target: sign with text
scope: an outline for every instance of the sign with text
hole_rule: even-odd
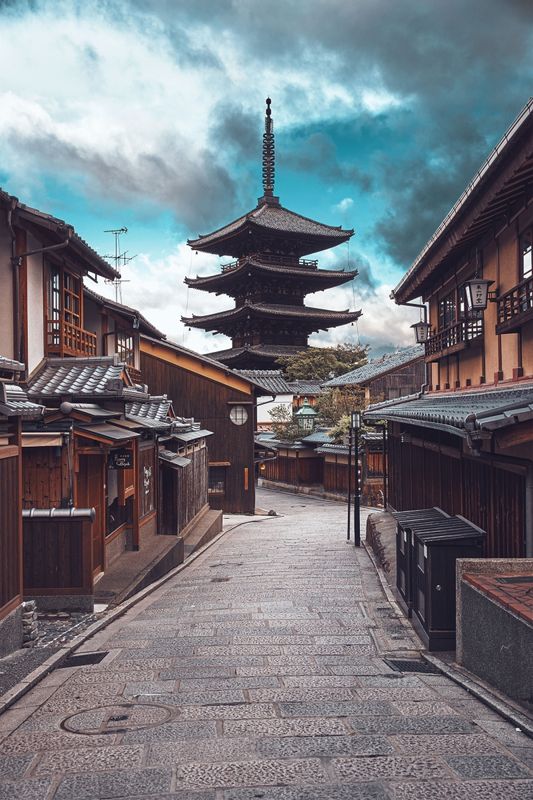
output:
[[[109,455],[108,467],[112,469],[127,469],[133,467],[133,451],[126,449],[119,449],[117,450],[113,450]]]

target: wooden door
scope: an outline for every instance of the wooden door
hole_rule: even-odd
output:
[[[78,489],[78,508],[95,508],[95,517],[92,527],[92,551],[93,573],[95,576],[104,570],[104,526],[105,522],[104,511],[104,486],[103,457],[99,455],[86,455],[82,454],[79,458]]]

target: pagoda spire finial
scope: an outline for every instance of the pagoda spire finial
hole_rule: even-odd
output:
[[[275,170],[275,148],[273,126],[273,122],[271,114],[271,100],[269,96],[266,100],[265,127],[265,131],[263,135],[262,160],[262,177],[264,197],[273,197],[274,190]]]

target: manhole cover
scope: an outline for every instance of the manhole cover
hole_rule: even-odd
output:
[[[384,660],[390,667],[401,672],[414,672],[423,673],[440,674],[440,670],[430,663],[422,660],[395,659],[385,658]]]
[[[124,732],[146,728],[155,727],[169,721],[173,715],[173,711],[167,707],[159,704],[144,704],[124,703],[94,708],[76,713],[65,718],[61,724],[63,729],[72,733],[87,735],[98,735]]]

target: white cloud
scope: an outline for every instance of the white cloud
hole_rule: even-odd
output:
[[[346,197],[333,206],[333,211],[339,212],[341,214],[345,214],[351,210],[354,204],[354,200],[350,197]]]

